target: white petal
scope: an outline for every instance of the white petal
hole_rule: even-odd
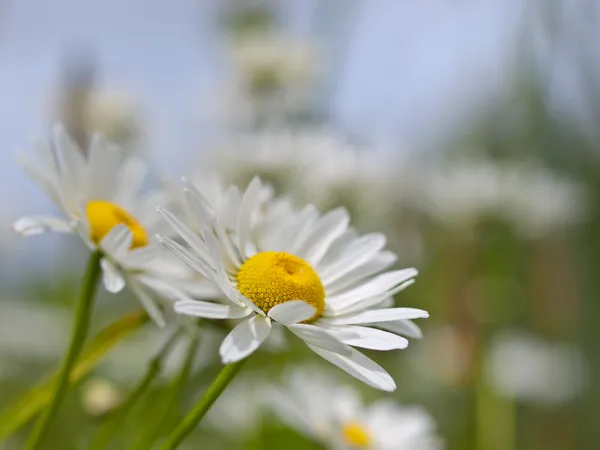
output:
[[[421,339],[423,336],[422,332],[419,326],[409,320],[400,320],[393,322],[380,322],[374,325],[376,326],[394,333],[410,337],[417,339]]]
[[[91,142],[88,159],[88,166],[90,169],[87,182],[88,189],[87,198],[98,199],[115,199],[119,186],[116,182],[123,163],[124,156],[124,152],[115,146],[107,142],[97,135],[94,135]]]
[[[331,295],[327,297],[327,304],[337,310],[341,310],[365,299],[384,294],[395,287],[418,275],[417,269],[412,268],[384,273],[378,276],[361,284],[352,290],[346,291],[336,295]]]
[[[428,312],[423,310],[412,308],[383,308],[381,309],[377,309],[365,311],[360,313],[347,315],[329,319],[329,318],[322,320],[328,324],[362,324],[384,322],[390,322],[398,320],[424,318],[428,318],[429,316]]]
[[[251,310],[237,306],[193,300],[183,300],[175,303],[175,311],[182,314],[214,319],[238,319],[248,316],[251,312]]]
[[[196,222],[197,228],[199,230],[203,230],[206,225],[210,224],[214,213],[208,202],[199,190],[191,184],[186,182],[186,187],[184,190],[184,194],[186,198],[189,211],[190,214]]]
[[[100,262],[103,273],[103,283],[107,291],[112,293],[116,293],[121,291],[125,286],[126,282],[120,270],[106,258],[102,258],[101,262]]]
[[[249,308],[256,313],[263,316],[267,315],[253,302],[238,291],[236,289],[234,290],[235,300],[236,300],[242,305],[248,308]]]
[[[356,350],[351,348],[352,352],[350,356],[346,356],[331,352],[315,346],[307,344],[314,352],[325,359],[366,384],[375,388],[390,392],[396,390],[396,384],[392,378],[383,368],[361,353]]]
[[[119,181],[118,191],[115,195],[115,202],[127,206],[127,208],[135,207],[134,200],[139,197],[140,190],[148,172],[148,167],[144,161],[136,157],[129,157],[123,164],[119,171],[118,179]],[[138,221],[141,217],[137,217]]]
[[[335,337],[324,329],[320,327],[308,324],[294,324],[287,327],[287,328],[307,343],[339,354],[348,355],[351,353],[351,348],[341,342]]]
[[[301,322],[309,319],[315,315],[316,309],[311,305],[301,300],[292,300],[274,306],[269,311],[268,316],[277,322],[287,326]]]
[[[205,262],[178,243],[167,237],[159,235],[156,235],[157,240],[162,244],[177,257],[192,269],[199,273],[205,277],[211,279],[213,271]]]
[[[200,237],[191,230],[173,214],[158,205],[157,210],[171,226],[184,240],[190,247],[192,251],[196,253],[201,259],[208,260],[208,254],[206,246]]]
[[[212,259],[213,266],[215,271],[214,281],[229,299],[251,309],[258,314],[265,316],[265,313],[252,302],[239,292],[232,284],[226,272],[220,257],[219,245],[213,233],[208,230],[205,234],[206,242],[209,254]]]
[[[257,241],[261,243],[261,248],[273,248],[262,244],[268,243],[269,239],[273,237],[273,231],[279,229],[280,225],[292,216],[294,210],[291,201],[286,198],[280,198],[273,201],[266,210],[263,219],[257,225],[255,231]]]
[[[89,175],[86,171],[86,163],[84,153],[67,134],[62,126],[58,125],[53,128],[53,139],[54,149],[61,153],[60,161],[61,173],[59,180],[64,189],[63,193],[73,196],[78,196],[85,194],[82,190],[84,183],[85,177]],[[95,198],[103,198],[101,195]]]
[[[264,393],[265,400],[276,412],[278,416],[286,425],[303,433],[310,437],[319,437],[315,435],[316,426],[314,422],[316,418],[311,414],[307,414],[304,408],[300,408],[291,398],[287,389],[279,389],[271,386],[267,386]]]
[[[100,243],[100,247],[108,254],[114,256],[121,256],[127,253],[131,246],[133,238],[131,230],[123,224],[120,224],[113,227],[102,240]]]
[[[230,231],[234,231],[237,226],[238,214],[240,207],[242,196],[239,190],[236,186],[231,186],[226,190],[222,208],[219,214],[219,217],[225,227]]]
[[[377,329],[360,326],[342,326],[340,327],[327,327],[326,330],[335,336],[341,341],[346,344],[353,346],[377,350],[386,350],[403,349],[408,346],[408,340],[398,335]]]
[[[393,252],[385,251],[381,251],[369,261],[361,266],[347,273],[335,281],[324,285],[329,296],[340,293],[353,287],[356,287],[366,279],[374,275],[379,273],[393,265],[397,261],[397,257]]]
[[[240,268],[242,264],[234,245],[230,237],[227,233],[224,226],[220,222],[216,217],[213,225],[217,238],[221,244],[221,246],[224,250],[224,255],[229,261],[228,266],[234,270],[236,270]]]
[[[67,222],[60,218],[49,216],[36,215],[34,216],[26,216],[19,219],[13,224],[13,230],[18,233],[24,236],[29,236],[43,233],[49,231],[69,233],[73,231]]]
[[[206,300],[213,301],[217,299],[226,299],[226,297],[220,289],[213,283],[207,280],[177,280],[177,286],[184,294],[188,298],[192,298],[198,300]]]
[[[238,248],[244,257],[248,256],[248,247],[251,241],[251,222],[252,214],[260,199],[260,195],[262,185],[259,178],[255,177],[250,183],[247,188],[240,204],[238,213],[237,226]]]
[[[148,245],[143,247],[139,247],[129,251],[127,253],[120,262],[130,267],[147,267],[149,263],[161,257],[165,258],[164,252],[165,252],[164,248],[156,245]]]
[[[345,209],[336,209],[321,217],[311,230],[311,234],[298,253],[298,255],[308,261],[311,265],[316,266],[327,252],[331,244],[340,236],[344,233],[348,226],[349,220],[349,215]]]
[[[270,319],[259,315],[254,316],[242,322],[231,331],[222,342],[219,352],[223,363],[226,364],[238,361],[246,357],[256,350],[267,337],[271,328],[271,323]]]
[[[318,268],[320,274],[325,272],[329,266],[336,263],[339,259],[348,249],[355,242],[359,239],[359,235],[356,230],[349,228],[332,243],[327,253],[321,261]]]
[[[326,307],[324,311],[324,316],[334,315],[332,316],[352,314],[369,309],[390,307],[394,305],[393,296],[399,292],[414,284],[415,280],[411,279],[382,294],[367,298],[361,299],[356,299],[353,303],[344,305],[334,304],[333,307]]]
[[[337,280],[349,272],[360,267],[368,262],[385,246],[386,240],[385,235],[378,233],[361,236],[350,243],[337,260],[326,267],[320,273],[321,279],[324,285],[328,285]]]
[[[57,159],[48,142],[44,141],[36,141],[33,146],[34,150],[34,158],[31,158],[27,155],[23,153],[17,155],[17,161],[34,181],[40,184],[57,205],[64,209],[65,205],[61,193],[62,186],[59,181],[61,174]]]
[[[157,304],[157,301],[148,294],[140,284],[130,278],[129,281],[129,287],[133,293],[137,296],[140,301],[148,314],[152,319],[159,327],[165,327],[165,322],[162,311]]]
[[[296,214],[292,210],[288,211],[287,216],[282,218],[277,222],[272,222],[269,232],[265,230],[263,243],[265,248],[275,251],[283,251],[295,254],[308,237],[312,226],[318,217],[318,212],[313,205],[307,205],[303,210]]]
[[[66,205],[60,192],[61,190],[57,180],[58,175],[52,162],[45,164],[39,165],[32,161],[27,155],[19,154],[17,157],[17,162],[34,182],[38,184],[55,205],[59,207],[63,213],[68,214],[69,210]],[[45,144],[43,144],[43,148],[49,153],[51,153]],[[41,158],[45,160],[48,158]]]

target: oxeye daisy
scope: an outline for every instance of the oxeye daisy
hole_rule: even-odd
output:
[[[191,271],[154,241],[153,234],[165,229],[162,221],[155,211],[156,204],[166,201],[163,191],[156,191],[143,194],[141,189],[147,172],[146,164],[135,157],[128,157],[118,148],[96,137],[91,144],[87,155],[79,149],[60,127],[55,127],[50,143],[38,143],[35,148],[35,159],[23,156],[20,162],[31,178],[39,184],[62,213],[62,217],[38,215],[22,217],[14,223],[13,230],[26,236],[39,234],[48,231],[78,233],[90,249],[102,252],[101,266],[104,285],[109,292],[119,292],[127,285],[140,300],[152,318],[161,325],[165,322],[155,296],[176,298],[179,290],[175,288],[174,281],[181,287]]]
[[[261,196],[265,186],[256,177],[234,206],[228,209],[229,225],[224,224],[223,213],[217,214],[202,194],[190,183],[185,189],[189,210],[194,212],[200,233],[194,231],[162,207],[159,211],[187,244],[187,248],[164,236],[158,236],[168,249],[220,289],[226,304],[184,299],[176,303],[174,308],[181,314],[216,319],[243,319],[224,340],[219,350],[223,363],[240,361],[259,348],[274,327],[283,326],[301,339],[317,354],[369,385],[383,390],[392,391],[397,387],[390,375],[380,366],[353,347],[379,350],[404,349],[409,343],[401,334],[418,337],[421,331],[409,320],[428,317],[428,312],[419,309],[390,307],[393,296],[411,284],[417,274],[416,269],[386,271],[396,260],[396,255],[384,250],[385,237],[378,233],[361,236],[349,227],[349,218],[345,209],[337,209],[321,216],[311,204],[298,212],[283,200],[273,200],[265,204]]]
[[[434,421],[424,409],[413,406],[402,406],[391,400],[378,401],[369,405],[363,404],[357,391],[351,387],[341,385],[331,378],[316,371],[296,370],[286,375],[287,381],[282,387],[268,387],[264,396],[270,406],[281,420],[292,428],[322,444],[328,449],[343,450],[357,449],[380,450],[439,450],[444,446],[436,436]]]

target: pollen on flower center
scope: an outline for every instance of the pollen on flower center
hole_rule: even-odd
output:
[[[343,425],[341,430],[344,441],[349,445],[353,447],[368,448],[371,444],[371,437],[368,431],[362,424],[352,421],[354,422],[349,422]]]
[[[292,300],[302,300],[316,308],[316,314],[309,320],[315,320],[323,311],[325,304],[325,290],[318,275],[309,264],[299,257],[283,252],[263,252],[255,255],[246,261],[242,266],[237,275],[238,288],[240,292],[266,313],[274,306]]]
[[[112,228],[120,224],[124,224],[131,232],[133,236],[131,249],[146,246],[148,243],[148,237],[145,229],[141,226],[137,220],[126,211],[113,203],[105,201],[92,201],[87,203],[86,208],[86,215],[91,228],[90,237],[93,242],[97,244],[107,235]]]

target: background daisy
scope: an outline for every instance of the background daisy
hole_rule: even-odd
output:
[[[102,251],[101,265],[104,285],[109,292],[116,293],[128,285],[139,299],[152,318],[160,325],[164,324],[161,309],[156,302],[158,297],[175,299],[181,293],[181,286],[192,287],[202,281],[154,241],[153,233],[166,230],[155,210],[155,205],[169,200],[163,191],[143,192],[143,186],[148,170],[146,164],[136,157],[128,156],[99,137],[95,137],[87,151],[81,149],[69,138],[61,127],[55,127],[51,141],[47,143],[40,142],[35,145],[34,160],[23,154],[20,163],[34,181],[38,183],[62,213],[62,217],[39,215],[22,217],[14,223],[13,229],[22,235],[29,236],[51,231],[78,234],[90,249]]]
[[[391,400],[383,400],[367,405],[362,402],[358,391],[349,386],[341,385],[333,378],[319,370],[296,369],[285,374],[286,381],[279,386],[271,386],[265,394],[268,403],[279,419],[292,428],[324,445],[328,449],[344,450],[355,449],[386,450],[441,450],[443,446],[435,431],[435,423],[429,414],[421,407],[402,406]]]

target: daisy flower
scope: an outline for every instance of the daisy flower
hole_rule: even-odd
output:
[[[55,127],[50,143],[38,143],[35,148],[35,159],[23,156],[21,160],[22,165],[31,178],[39,184],[62,213],[62,217],[39,215],[22,217],[14,223],[13,229],[21,235],[29,236],[51,231],[78,234],[91,250],[102,250],[101,265],[104,285],[109,292],[115,293],[120,291],[127,285],[139,299],[150,315],[159,325],[165,324],[161,311],[154,294],[175,299],[180,294],[174,283],[181,285],[191,271],[153,241],[153,233],[163,230],[161,218],[155,213],[155,205],[165,201],[165,195],[157,191],[145,195],[140,192],[147,172],[146,164],[134,157],[126,157],[120,150],[95,137],[86,156],[65,133],[61,127]]]
[[[317,354],[369,385],[384,390],[393,391],[396,387],[394,381],[384,369],[352,347],[380,350],[403,349],[409,344],[400,334],[419,336],[421,330],[409,320],[428,317],[428,312],[419,309],[390,307],[394,295],[413,283],[417,271],[413,269],[386,271],[397,259],[393,253],[384,250],[385,237],[377,233],[361,236],[349,227],[349,218],[345,209],[337,209],[321,216],[311,204],[298,212],[285,200],[272,200],[263,204],[261,197],[264,187],[256,177],[243,194],[230,195],[239,201],[231,201],[217,214],[198,189],[188,183],[185,189],[190,211],[194,211],[201,233],[195,233],[176,216],[159,206],[159,211],[188,245],[183,246],[165,236],[158,236],[168,249],[220,289],[227,303],[185,300],[175,303],[175,310],[181,314],[216,319],[244,319],[224,340],[220,348],[221,360],[227,364],[243,359],[259,348],[274,327],[283,326],[301,339]]]
[[[323,376],[317,371],[296,370],[286,377],[288,381],[284,387],[272,387],[267,390],[265,397],[273,410],[282,421],[295,430],[319,442],[327,448],[338,450],[360,449],[381,450],[438,450],[444,447],[436,436],[434,421],[425,410],[419,407],[402,406],[390,400],[379,401],[367,406],[362,403],[357,391],[349,386],[342,386],[333,379]]]
[[[322,68],[317,46],[309,40],[268,33],[250,33],[239,39],[234,39],[228,47],[233,76],[226,87],[229,92],[225,92],[226,114],[234,120],[280,120],[283,115],[297,114],[309,110],[314,102],[314,89]]]

